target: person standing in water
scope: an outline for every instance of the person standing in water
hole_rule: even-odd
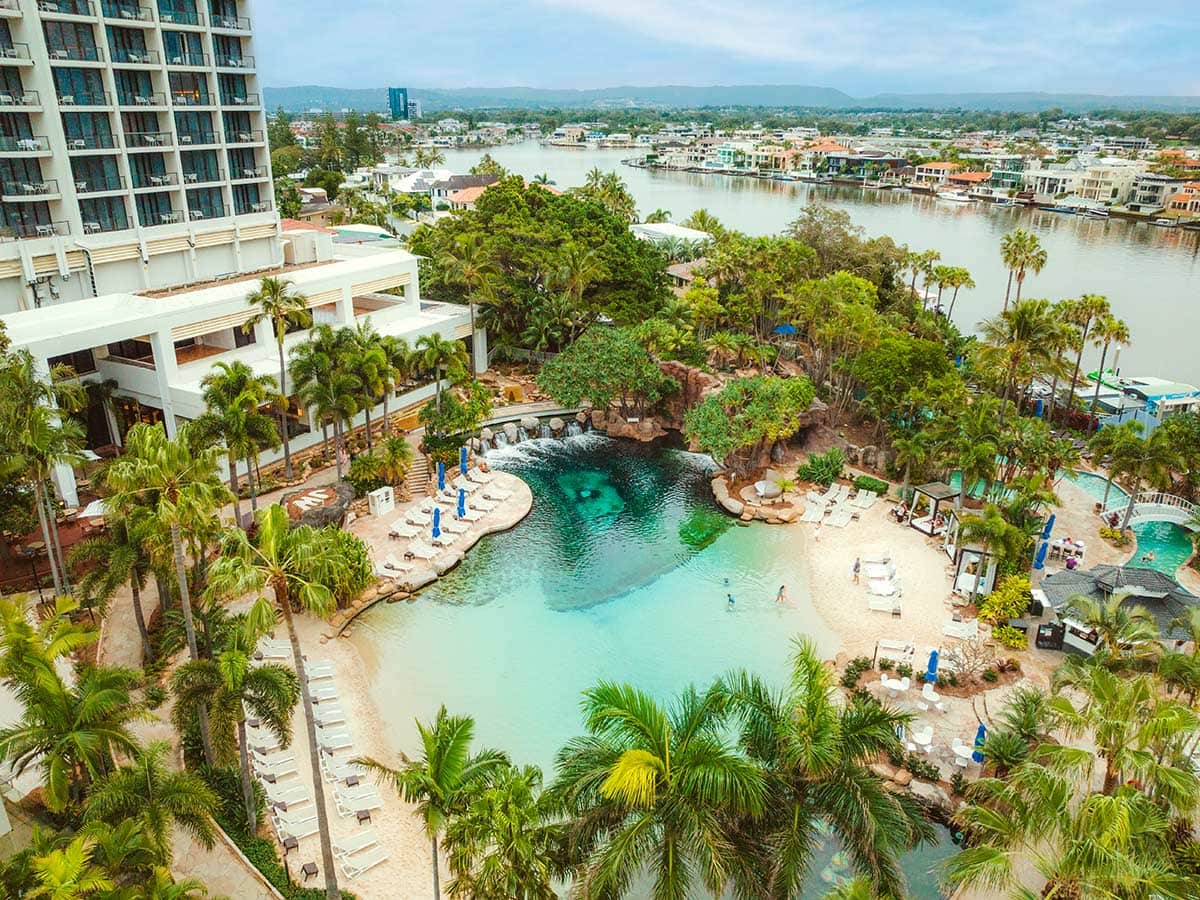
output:
[[[861,562],[861,558],[856,557],[853,567],[853,584],[860,584]]]
[[[727,609],[731,611],[735,608],[735,600],[730,592],[727,595]]]
[[[777,606],[783,604],[786,600],[786,585],[781,585],[777,593],[775,600]]]

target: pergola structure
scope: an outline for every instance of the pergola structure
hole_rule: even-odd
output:
[[[952,500],[960,492],[943,482],[931,482],[915,487],[908,522],[911,527],[929,536],[935,536],[942,533],[946,526],[945,516],[941,512],[941,505],[948,500]],[[920,497],[924,497],[929,508],[926,514],[917,517],[913,515],[920,506]]]

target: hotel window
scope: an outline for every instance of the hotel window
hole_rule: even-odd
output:
[[[54,67],[53,74],[57,93],[61,105],[104,105],[105,101],[103,80],[99,71],[94,69]]]
[[[121,178],[116,156],[77,156],[71,159],[72,174],[78,190],[82,192],[116,190],[121,188]]]
[[[153,179],[158,178],[166,174],[165,158],[161,153],[143,153],[139,154],[130,154],[128,160],[134,189],[155,186]]]
[[[205,218],[204,219],[220,218],[226,215],[223,200],[221,188],[201,188],[187,192],[188,208],[193,219]]]
[[[199,24],[199,18],[194,0],[159,0],[158,5],[160,21],[171,22],[182,24]]]
[[[226,63],[226,61],[243,59],[241,38],[224,35],[213,35],[214,52],[218,66]],[[214,13],[214,20],[218,15]]]
[[[206,151],[187,151],[180,153],[185,184],[189,181],[188,175],[195,175],[195,181],[202,182],[217,181],[221,179],[221,175],[216,151],[210,150]]]
[[[201,35],[193,32],[162,31],[162,36],[165,56],[168,63],[177,62],[192,64],[201,64],[203,60],[203,45]]]
[[[0,113],[0,137],[20,139],[33,137],[29,115],[25,113]]]
[[[69,144],[76,141],[82,141],[87,149],[110,148],[115,147],[109,116],[103,113],[63,113],[62,116],[65,133]]]
[[[210,10],[214,19],[221,18],[227,18],[232,19],[238,17],[238,6],[236,0],[211,0],[210,5]]]
[[[137,29],[108,26],[107,31],[108,43],[111,59],[115,62],[141,62],[150,61],[143,30]]]
[[[136,197],[137,214],[138,220],[142,226],[152,226],[164,224],[170,221],[174,212],[170,193],[158,192],[157,193],[143,194]]]
[[[12,203],[0,204],[3,215],[3,226],[21,236],[36,236],[38,226],[49,226],[52,221],[49,209],[49,204],[44,201],[34,203]]]
[[[250,213],[255,211],[260,202],[259,186],[254,184],[233,185],[234,212],[240,215]]]
[[[223,112],[223,122],[227,141],[236,143],[238,134],[252,134],[250,115],[246,112]]]
[[[6,184],[41,183],[43,179],[39,159],[0,159],[0,182]]]
[[[174,72],[169,74],[169,83],[173,102],[179,105],[205,105],[209,103],[208,81],[205,75],[197,73],[184,73]]]
[[[160,132],[159,119],[157,113],[127,113],[121,114],[122,129],[126,135],[141,134],[156,134]],[[129,146],[142,146],[134,142]]]
[[[0,47],[7,49],[12,49],[14,45],[9,25],[7,19],[0,19]]]
[[[43,23],[46,44],[52,60],[57,58],[96,61],[100,59],[92,26],[88,24],[65,22],[49,21]]]
[[[233,148],[228,151],[228,157],[229,173],[231,178],[255,177],[257,173],[257,162],[255,150],[248,148]]]
[[[114,70],[114,80],[116,85],[118,100],[123,105],[133,105],[137,102],[137,98],[153,99],[154,92],[152,79],[149,73],[145,71],[127,70]]]
[[[229,104],[235,99],[245,99],[247,95],[245,76],[241,75],[220,74],[218,78],[221,99],[223,103]]]
[[[176,128],[179,134],[181,147],[190,144],[203,144],[215,142],[215,133],[212,122],[212,115],[207,112],[184,112],[176,111],[175,116]]]
[[[81,199],[79,204],[81,217],[86,233],[93,231],[108,232],[130,228],[124,197],[108,197],[106,198]]]

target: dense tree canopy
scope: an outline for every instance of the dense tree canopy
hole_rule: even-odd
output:
[[[547,363],[539,376],[539,386],[561,403],[574,407],[587,399],[597,408],[603,409],[616,402],[623,414],[639,414],[652,407],[665,396],[677,390],[679,384],[663,373],[644,348],[624,329],[597,327],[590,330],[566,350]]]
[[[789,437],[801,428],[803,414],[816,396],[812,383],[805,377],[785,379],[770,377],[738,378],[690,410],[685,417],[684,435],[704,452],[740,472],[761,463],[763,452],[768,452],[775,442]]]

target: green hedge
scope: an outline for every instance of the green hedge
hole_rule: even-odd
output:
[[[861,475],[856,478],[853,485],[859,490],[863,490],[875,492],[881,496],[886,496],[889,487],[888,483],[877,478],[867,475]]]

